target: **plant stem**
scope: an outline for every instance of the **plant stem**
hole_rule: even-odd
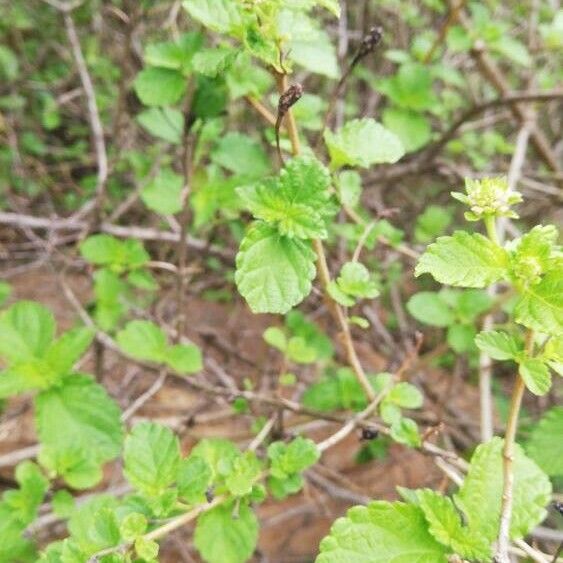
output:
[[[344,347],[349,365],[351,366],[370,403],[376,399],[376,395],[368,379],[356,353],[347,317],[340,305],[330,298],[327,289],[331,279],[326,257],[322,241],[317,239],[313,241],[313,246],[317,256],[317,267],[325,299],[333,316],[338,323],[342,333]],[[301,151],[296,122],[291,109],[288,109],[286,116],[286,124],[292,148],[292,154],[295,156],[299,155]],[[281,94],[287,90],[287,75],[276,73],[276,78],[278,90]]]
[[[505,435],[503,451],[503,476],[504,480],[501,511],[500,523],[495,560],[496,563],[510,563],[508,552],[513,499],[514,475],[513,471],[514,447],[520,409],[524,392],[526,387],[523,378],[518,374],[515,384],[512,395],[508,420]],[[529,355],[533,346],[533,333],[529,330],[526,340],[526,350]]]
[[[488,237],[494,243],[498,245],[500,244],[497,232],[496,225],[496,219],[494,215],[485,215],[484,221]]]

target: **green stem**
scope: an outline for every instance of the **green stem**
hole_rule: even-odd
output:
[[[487,231],[487,235],[492,242],[500,246],[500,243],[497,232],[496,225],[496,217],[493,215],[487,215],[484,219],[485,226]]]

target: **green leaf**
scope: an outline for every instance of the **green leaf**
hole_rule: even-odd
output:
[[[452,221],[452,214],[446,208],[434,205],[430,205],[425,208],[424,212],[417,217],[416,222],[414,235],[417,242],[426,243],[435,239],[440,235],[448,228]]]
[[[202,74],[213,78],[219,74],[223,74],[231,65],[237,53],[232,48],[220,47],[209,49],[202,49],[195,54],[192,62],[194,70]]]
[[[212,470],[209,464],[203,458],[191,455],[187,458],[182,460],[179,467],[177,480],[179,496],[192,504],[198,504],[205,502],[205,494],[212,481]]]
[[[62,518],[69,518],[75,509],[76,505],[73,495],[69,491],[65,489],[60,489],[53,494],[51,502],[52,507],[54,513],[58,516]]]
[[[339,168],[346,165],[367,168],[374,164],[387,163],[396,163],[404,154],[404,150],[398,137],[370,118],[351,120],[334,133],[329,130],[325,131],[324,137],[330,155],[332,168]]]
[[[211,155],[212,160],[235,174],[253,179],[262,177],[268,173],[270,169],[268,158],[261,145],[257,141],[246,135],[236,132],[231,132],[219,138],[214,150]]]
[[[179,101],[185,93],[187,85],[186,80],[182,74],[178,71],[164,68],[154,67],[148,67],[139,72],[134,82],[135,92],[143,104],[149,106],[166,106],[173,105]]]
[[[189,74],[193,57],[201,49],[203,42],[203,34],[196,32],[182,34],[177,41],[162,42],[149,44],[146,48],[144,54],[144,60],[146,64],[167,69],[181,71],[185,75]]]
[[[454,351],[460,354],[475,350],[475,344],[474,342],[476,334],[476,330],[474,326],[469,324],[455,324],[448,327],[447,336],[447,342]]]
[[[35,414],[37,431],[41,445],[41,461],[50,469],[61,475],[73,486],[91,486],[101,477],[99,466],[106,461],[114,458],[119,454],[123,437],[119,406],[110,398],[104,388],[85,375],[73,375],[66,378],[61,386],[43,391],[37,396]],[[72,478],[75,473],[79,474],[87,468],[87,476]]]
[[[251,508],[241,503],[239,507],[238,517],[233,517],[234,502],[228,502],[200,515],[197,520],[194,536],[194,543],[202,558],[209,563],[244,563],[250,558],[255,549],[258,538],[259,522]]]
[[[563,475],[563,441],[561,438],[563,435],[563,407],[556,406],[547,411],[533,429],[530,437],[526,445],[526,450],[528,454],[548,475],[553,476]]]
[[[112,236],[105,234],[99,234],[88,237],[80,246],[80,252],[83,258],[93,264],[103,266],[110,266],[119,269],[135,268],[140,267],[150,260],[150,257],[144,248],[141,242],[135,239],[120,240]]]
[[[195,19],[211,30],[222,33],[227,33],[234,29],[243,26],[242,16],[236,3],[229,0],[184,0],[183,5],[184,9]]]
[[[445,327],[451,325],[455,320],[452,310],[441,297],[439,293],[433,292],[419,292],[411,297],[406,305],[408,311],[415,319],[424,324],[439,327]]]
[[[152,210],[163,215],[172,215],[182,210],[182,200],[181,195],[184,182],[183,177],[173,172],[172,168],[161,168],[159,172],[152,181],[141,190],[141,198],[147,207]]]
[[[487,331],[478,333],[475,339],[475,343],[480,350],[495,360],[514,360],[520,356],[523,350],[522,344],[513,336],[501,331]]]
[[[147,291],[156,291],[159,287],[158,283],[153,276],[150,271],[142,269],[137,269],[129,272],[126,278],[128,283],[133,287]]]
[[[378,89],[389,97],[397,106],[408,109],[420,111],[430,109],[437,103],[437,99],[432,90],[432,76],[428,67],[420,63],[407,62],[400,67],[397,73],[389,77],[379,81]]]
[[[263,332],[263,337],[266,343],[282,352],[285,352],[287,348],[287,338],[283,330],[277,327],[269,327]]]
[[[315,362],[317,358],[317,352],[315,348],[308,345],[307,341],[302,337],[296,336],[289,339],[287,349],[287,355],[288,359],[296,363],[307,364]]]
[[[166,363],[175,371],[181,374],[191,374],[200,371],[203,367],[202,353],[197,345],[179,344],[168,347],[166,351]]]
[[[435,540],[429,532],[423,511],[418,507],[410,504],[375,501],[366,506],[357,506],[350,509],[345,516],[335,521],[328,536],[321,541],[319,554],[315,563],[357,563],[361,562],[372,563],[447,563],[447,549]]]
[[[496,539],[498,532],[503,484],[502,458],[503,440],[499,438],[494,439],[477,447],[473,455],[468,473],[455,499],[456,504],[463,510],[468,525],[472,532],[486,538],[491,542]],[[513,507],[510,531],[510,538],[516,539],[524,536],[545,518],[545,507],[550,501],[551,485],[546,475],[532,460],[525,456],[520,446],[516,445],[513,465],[514,475]]]
[[[134,545],[137,556],[143,560],[149,562],[155,561],[158,555],[159,551],[159,546],[157,542],[148,539],[140,535],[135,541]]]
[[[356,299],[361,298],[373,299],[379,295],[378,283],[370,274],[367,268],[362,264],[358,262],[348,262],[343,265],[336,281],[329,286],[329,293],[338,301],[345,305],[354,304]],[[342,299],[341,293],[354,299]],[[337,289],[336,293],[333,289]]]
[[[118,500],[108,495],[96,495],[91,499],[79,505],[70,518],[68,524],[69,531],[80,550],[87,556],[91,555],[98,551],[118,544],[120,539],[119,528],[115,512]],[[74,563],[75,559],[70,559]]]
[[[145,110],[138,115],[136,119],[139,124],[154,136],[173,144],[180,144],[182,137],[184,125],[184,121],[182,113],[178,110],[167,107],[152,107]]]
[[[254,313],[286,313],[305,298],[311,290],[311,282],[315,275],[315,255],[309,243],[281,235],[273,228],[257,221],[248,232],[242,242],[236,260],[235,280],[239,291],[246,300]]]
[[[423,394],[413,385],[406,382],[400,382],[393,386],[386,397],[387,400],[402,408],[413,409],[417,409],[421,407],[423,403]]]
[[[28,301],[20,301],[9,308],[0,315],[0,356],[6,359],[8,363],[12,363],[26,361],[41,357],[46,351],[54,338],[55,330],[55,321],[51,312],[39,303]]]
[[[147,519],[145,515],[137,512],[132,512],[127,515],[120,524],[120,533],[124,540],[131,541],[145,533],[148,525]]]
[[[273,477],[280,479],[284,479],[294,474],[299,473],[315,463],[320,458],[320,453],[316,445],[312,440],[299,436],[288,444],[281,442],[273,442],[268,448],[268,457],[271,463],[270,472]]]
[[[451,499],[429,489],[416,490],[417,501],[429,525],[429,531],[436,540],[443,544],[452,548],[453,552],[465,558],[488,561],[491,555],[491,545],[487,538],[473,533],[471,529],[462,525],[460,515]]]
[[[407,153],[415,151],[426,145],[430,141],[432,133],[430,122],[423,114],[411,110],[394,107],[384,109],[382,119],[384,126],[398,137]]]
[[[390,433],[391,438],[397,442],[412,447],[418,447],[421,443],[421,439],[416,422],[410,418],[402,417],[391,424]]]
[[[247,451],[233,459],[230,467],[225,479],[225,484],[229,492],[235,496],[244,496],[250,494],[254,485],[260,474],[262,466],[255,453],[251,451]]]
[[[212,472],[214,480],[221,474],[220,469],[230,462],[241,453],[234,444],[228,440],[219,438],[202,439],[191,451],[190,457],[199,457],[206,461]]]
[[[532,393],[538,396],[542,396],[546,394],[551,387],[551,376],[549,372],[549,369],[545,363],[539,359],[533,358],[527,358],[520,363],[519,372],[527,387]]]
[[[153,322],[141,320],[135,320],[128,323],[122,331],[118,332],[116,339],[118,344],[122,351],[133,358],[140,360],[146,360],[156,362],[164,362],[165,360],[168,347],[166,335],[160,327]]]
[[[81,327],[69,330],[62,335],[50,345],[45,355],[45,360],[52,370],[61,375],[65,375],[69,373],[78,360],[82,357],[89,347],[94,339],[95,331],[89,327]]]
[[[180,451],[178,439],[170,429],[161,425],[150,422],[142,422],[134,426],[130,434],[126,437],[124,447],[124,473],[127,479],[136,489],[149,496],[157,497],[167,489],[176,479],[180,462]]]
[[[362,187],[361,176],[356,171],[350,170],[345,170],[339,174],[338,179],[339,196],[342,203],[345,206],[353,208],[359,203],[362,191]]]
[[[533,330],[556,336],[563,335],[563,272],[559,269],[547,273],[539,284],[530,286],[526,289],[514,308],[515,321]]]
[[[330,176],[325,167],[315,159],[305,157],[293,158],[280,173],[279,178],[269,179],[259,184],[239,188],[237,192],[245,202],[255,217],[276,226],[281,234],[302,239],[327,238],[327,231],[324,218],[332,212],[332,208],[329,204],[329,194]]]
[[[341,13],[341,9],[338,0],[316,0],[316,4],[326,9],[332,13],[335,17],[340,18]]]
[[[451,236],[439,237],[436,242],[430,245],[419,260],[415,270],[415,277],[425,273],[430,273],[438,282],[450,285],[463,287],[482,288],[498,281],[507,275],[507,252],[479,233],[470,234],[464,231],[457,231]]]

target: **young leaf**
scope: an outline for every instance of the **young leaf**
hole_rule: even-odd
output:
[[[478,446],[473,455],[468,473],[455,499],[456,503],[464,512],[468,526],[473,533],[484,536],[491,542],[497,539],[503,486],[502,458],[503,440],[499,438],[494,438],[490,441]],[[524,454],[520,446],[516,445],[513,465],[514,475],[513,506],[510,533],[512,539],[523,537],[546,517],[545,506],[550,502],[551,486],[548,478],[538,466]]]
[[[120,524],[120,533],[124,540],[131,541],[145,533],[148,523],[146,516],[137,512],[132,512],[127,515]]]
[[[527,358],[519,364],[519,372],[525,383],[527,388],[534,394],[538,396],[545,395],[549,390],[551,386],[551,377],[548,366],[538,358]]]
[[[446,230],[452,221],[452,214],[446,208],[435,205],[430,205],[425,208],[422,214],[417,217],[414,234],[417,242],[426,243],[436,238]]]
[[[181,98],[185,92],[187,84],[183,75],[179,71],[164,68],[154,67],[149,67],[140,71],[134,82],[135,92],[143,104],[149,106],[168,106],[177,103]]]
[[[374,164],[387,163],[393,163],[399,160],[404,154],[403,146],[397,136],[372,119],[365,118],[350,121],[343,127],[334,133],[329,130],[325,131],[324,136],[331,160],[331,167],[338,168],[347,165],[367,168]]]
[[[288,444],[281,442],[273,442],[268,448],[268,457],[271,462],[271,475],[279,479],[283,479],[293,474],[299,473],[315,463],[320,458],[320,453],[312,440],[299,436]]]
[[[239,291],[246,300],[254,313],[286,313],[305,298],[311,290],[311,282],[315,275],[315,255],[309,243],[280,235],[274,228],[259,222],[253,225],[242,242],[237,257],[235,279]]]
[[[380,501],[375,501],[366,506],[357,506],[350,509],[345,516],[335,521],[328,536],[321,541],[319,554],[315,563],[356,563],[363,561],[374,563],[405,562],[429,563],[446,562],[447,548],[439,543],[429,532],[423,511],[418,506],[396,502],[392,503]]]
[[[231,466],[228,473],[225,478],[225,484],[230,493],[235,496],[244,496],[250,494],[254,484],[260,474],[261,468],[261,464],[254,452],[247,451],[233,459]]]
[[[365,298],[372,299],[379,295],[378,283],[370,274],[367,268],[362,264],[358,262],[348,262],[343,265],[337,280],[329,286],[329,292],[333,298],[345,305],[349,306],[354,304],[356,299]]]
[[[55,332],[55,321],[51,312],[40,304],[29,301],[20,301],[9,308],[0,315],[0,357],[6,359],[8,363],[22,362],[41,357],[53,340]]]
[[[211,483],[212,477],[212,470],[208,463],[203,458],[191,455],[181,461],[179,467],[177,480],[179,496],[190,503],[195,504],[204,502],[206,492]]]
[[[416,422],[410,418],[402,417],[391,424],[390,433],[391,437],[397,442],[412,447],[418,447],[421,443],[421,439]]]
[[[283,330],[277,327],[268,327],[263,334],[263,338],[267,344],[281,351],[281,352],[285,352],[287,348],[287,338]]]
[[[228,464],[241,453],[234,444],[228,440],[219,438],[202,439],[191,451],[190,457],[200,457],[206,462],[211,469],[214,479],[218,478],[221,473],[220,469]]]
[[[523,348],[522,344],[513,336],[501,331],[486,331],[478,334],[475,339],[475,343],[480,350],[495,360],[514,360],[522,354]]]
[[[429,532],[441,543],[452,548],[453,552],[471,560],[489,560],[491,553],[491,545],[488,539],[478,534],[474,534],[471,529],[462,525],[460,515],[450,498],[429,489],[416,491],[417,500],[429,525]]]
[[[62,375],[67,375],[72,369],[74,365],[84,354],[92,342],[95,335],[95,331],[88,327],[81,327],[69,330],[62,335],[50,345],[45,355],[45,361],[53,370]]]
[[[407,309],[412,316],[420,322],[432,326],[441,327],[445,327],[450,325],[454,322],[455,318],[452,311],[438,293],[432,292],[419,292],[411,297],[406,305]]]
[[[139,124],[154,136],[173,144],[180,144],[183,132],[184,125],[182,113],[175,109],[167,107],[152,107],[145,110],[138,115],[136,119]]]
[[[526,450],[528,454],[548,475],[553,476],[563,475],[563,440],[561,439],[563,435],[563,407],[553,407],[545,413],[538,423],[534,427],[530,437],[526,445]]]
[[[123,241],[106,234],[99,234],[88,237],[80,246],[80,252],[84,259],[93,264],[103,266],[110,266],[123,269],[132,268],[136,268],[144,265],[150,258],[143,246],[141,242],[135,239],[127,239]]]
[[[476,330],[473,325],[465,324],[455,324],[448,327],[446,339],[452,349],[459,354],[465,353],[475,349],[475,344],[474,342],[476,334]]]
[[[258,538],[259,522],[251,508],[243,503],[239,504],[238,517],[233,517],[234,502],[230,501],[198,516],[194,536],[194,544],[203,558],[209,563],[244,563],[250,558],[255,549]]]
[[[514,309],[515,321],[531,329],[555,336],[563,334],[563,273],[560,268],[547,273],[540,283],[527,287]]]
[[[152,181],[141,190],[141,198],[147,207],[152,210],[163,215],[172,215],[180,211],[182,207],[181,200],[181,194],[184,182],[182,177],[172,171],[172,169],[163,167]]]
[[[199,73],[207,76],[213,78],[220,74],[224,73],[231,65],[236,55],[236,51],[233,51],[232,48],[220,47],[209,49],[203,49],[197,52],[194,56],[192,62],[193,69]]]
[[[119,346],[126,354],[136,359],[157,362],[164,362],[166,357],[167,347],[168,347],[166,335],[159,326],[149,321],[139,320],[135,320],[128,323],[125,328],[118,333],[116,338]]]
[[[179,344],[177,345],[170,346],[166,349],[165,356],[165,362],[175,371],[181,374],[190,374],[195,373],[201,370],[203,366],[202,353],[197,345]]]
[[[470,234],[464,231],[457,231],[451,236],[439,237],[436,242],[430,245],[419,260],[415,270],[415,277],[425,273],[430,273],[438,282],[450,285],[463,287],[482,288],[502,279],[507,275],[508,256],[505,250],[478,233]]]
[[[95,468],[119,454],[123,437],[123,430],[120,418],[120,408],[107,394],[104,388],[85,375],[71,375],[64,380],[62,385],[42,392],[36,397],[36,410],[35,414],[37,431],[42,447],[42,461],[47,460],[48,467],[67,478],[74,472],[80,472],[80,466],[86,464],[88,476],[84,478],[86,482],[102,475]],[[68,483],[77,486],[78,479]],[[86,487],[95,484],[91,482]]]
[[[190,15],[205,26],[214,31],[222,33],[228,33],[235,28],[240,28],[243,24],[242,15],[238,6],[230,0],[185,0],[182,5]]]
[[[180,451],[178,439],[171,430],[161,425],[149,422],[141,422],[135,426],[130,434],[126,437],[124,447],[124,473],[128,481],[137,489],[148,496],[157,497],[162,493],[176,480],[180,459]]]
[[[251,179],[264,177],[269,172],[270,168],[267,156],[262,147],[257,141],[250,137],[236,132],[231,132],[219,138],[215,147],[211,155],[213,161],[235,174]]]
[[[421,407],[423,403],[423,397],[421,392],[412,384],[405,382],[399,382],[391,388],[386,398],[389,401],[402,408],[413,409],[417,409]]]

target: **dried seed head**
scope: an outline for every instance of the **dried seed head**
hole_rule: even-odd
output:
[[[357,60],[361,59],[370,53],[374,51],[374,50],[380,42],[382,38],[383,30],[380,26],[375,26],[370,29],[368,33],[363,39],[359,47],[358,52],[356,56]]]
[[[281,116],[285,115],[290,108],[302,97],[303,93],[303,88],[301,84],[296,83],[290,86],[280,97],[278,104],[278,115]]]

